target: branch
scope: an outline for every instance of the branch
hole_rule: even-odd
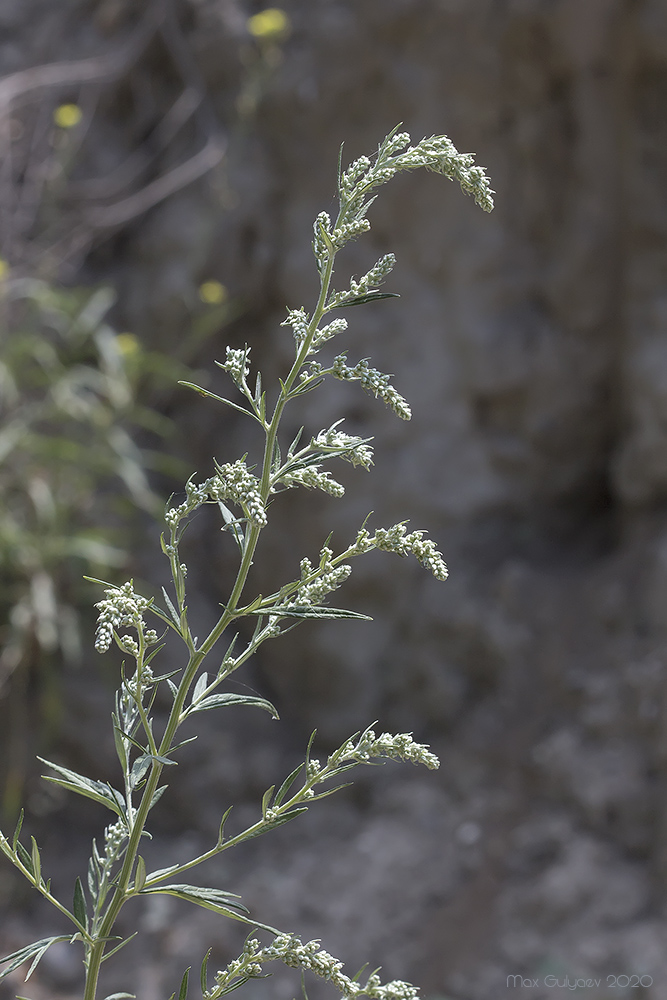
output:
[[[11,104],[19,98],[23,98],[39,89],[112,79],[120,75],[136,60],[156,31],[162,16],[154,7],[146,16],[126,43],[108,54],[75,61],[60,62],[33,67],[13,73],[0,80],[0,110],[7,110]]]

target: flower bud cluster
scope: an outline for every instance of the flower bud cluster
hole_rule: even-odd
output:
[[[401,419],[407,420],[411,419],[411,409],[407,402],[390,383],[390,376],[382,373],[370,366],[367,359],[362,359],[353,369],[346,364],[346,355],[340,355],[333,360],[332,373],[336,378],[349,381],[356,380],[360,381],[363,388],[377,398],[381,398]]]
[[[435,578],[444,581],[448,576],[448,571],[443,557],[432,540],[424,539],[424,531],[417,531],[408,533],[404,523],[399,523],[388,529],[379,528],[375,532],[374,536],[368,540],[375,548],[396,553],[402,556],[413,554],[423,566],[431,571]]]
[[[401,760],[416,764],[423,764],[430,769],[436,769],[440,766],[438,758],[430,752],[427,745],[420,744],[413,741],[411,734],[406,733],[393,735],[388,733],[383,733],[377,738],[373,730],[367,730],[362,736],[353,751],[350,755],[361,761],[368,761],[373,758],[383,757],[395,760]]]
[[[329,548],[325,547],[321,551],[320,564],[317,571],[308,558],[302,559],[300,564],[301,580],[306,581],[317,572],[316,578],[310,582],[303,585],[289,603],[301,605],[316,605],[322,602],[328,594],[337,589],[349,577],[352,567],[348,564],[333,566],[331,561],[333,553]]]
[[[216,464],[217,475],[207,482],[208,493],[211,499],[220,501],[231,500],[241,506],[249,520],[254,524],[260,526],[266,525],[267,518],[259,487],[259,482],[256,477],[251,474],[243,460],[238,460],[233,463],[220,466]]]
[[[186,496],[186,500],[179,505],[165,510],[165,521],[170,528],[174,528],[184,517],[191,513],[208,500],[209,496],[208,491],[208,485],[210,481],[197,485],[190,478],[185,485]],[[168,554],[173,554],[170,552],[171,546],[167,546],[167,550]]]
[[[355,466],[361,466],[369,471],[373,461],[373,449],[368,445],[367,440],[357,436],[348,435],[341,431],[337,430],[337,424],[326,430],[320,431],[316,437],[312,439],[312,446],[319,450],[333,452],[339,457]]]
[[[476,203],[485,211],[490,212],[494,206],[490,184],[483,167],[474,165],[474,155],[470,153],[460,153],[447,136],[433,136],[422,140],[395,159],[397,170],[410,170],[422,167],[441,174],[452,180],[458,181],[463,191],[473,196]]]
[[[285,473],[281,481],[288,486],[302,485],[308,488],[317,488],[335,497],[342,497],[345,492],[345,488],[330,476],[329,472],[319,472],[320,465],[312,465],[305,468],[295,470]]]
[[[317,350],[325,343],[338,334],[345,331],[348,326],[347,320],[343,318],[337,318],[322,328],[317,330],[313,338],[312,345],[312,351]]]
[[[248,376],[250,368],[249,364],[249,360],[250,347],[246,346],[243,350],[226,347],[226,359],[224,363],[218,363],[223,370],[227,371],[234,382],[237,386],[241,386]]]
[[[371,160],[366,156],[362,156],[351,163],[341,175],[340,182],[340,190],[343,195],[350,194],[359,178],[368,171],[371,166]],[[407,140],[409,143],[409,135]]]
[[[299,348],[307,337],[310,318],[302,307],[297,310],[288,310],[288,316],[281,324],[281,326],[291,326],[293,331],[294,338]]]
[[[105,652],[110,648],[114,632],[124,627],[132,626],[138,629],[143,628],[143,614],[151,602],[134,592],[132,581],[128,581],[120,588],[110,588],[105,590],[106,598],[94,605],[100,610],[96,632],[95,647],[98,652]]]
[[[334,292],[327,303],[327,308],[332,309],[346,304],[377,289],[391,272],[396,262],[395,254],[391,253],[380,258],[374,266],[358,281],[351,279],[349,290]]]
[[[263,962],[280,961],[287,967],[310,972],[319,978],[330,982],[345,1000],[352,1000],[364,996],[377,1000],[414,1000],[418,991],[410,984],[396,980],[383,986],[377,973],[373,973],[364,985],[351,979],[342,972],[343,963],[321,948],[318,938],[304,943],[297,935],[283,933],[277,935],[271,944],[262,948],[256,939],[248,940],[240,957],[215,975],[216,987],[204,995],[204,1000],[217,1000],[233,987],[234,980],[252,978],[261,975]]]
[[[334,229],[330,235],[335,248],[340,249],[349,241],[369,231],[371,227],[369,220],[365,218],[360,218],[348,223],[346,223]]]

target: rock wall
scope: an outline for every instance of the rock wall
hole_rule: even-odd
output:
[[[176,8],[183,38],[228,141],[227,156],[214,171],[95,243],[77,262],[79,280],[110,280],[119,290],[118,322],[159,347],[179,344],[203,279],[225,283],[241,315],[200,349],[200,365],[247,341],[267,378],[279,372],[290,351],[283,310],[312,302],[317,283],[309,245],[311,219],[331,202],[339,144],[349,159],[369,150],[399,120],[414,137],[446,131],[460,149],[474,149],[495,183],[497,208],[490,218],[439,177],[419,174],[394,181],[371,211],[372,231],[341,259],[341,274],[364,272],[382,252],[395,251],[399,262],[390,287],[403,297],[355,311],[346,343],[351,358],[371,357],[413,404],[414,419],[405,426],[353,387],[335,386],[308,400],[295,422],[315,431],[345,413],[348,429],[376,436],[377,460],[372,475],[351,471],[345,500],[279,497],[257,582],[261,590],[292,576],[303,554],[315,555],[331,527],[343,542],[372,509],[378,525],[407,517],[438,539],[450,565],[450,581],[439,585],[414,566],[379,554],[356,567],[344,599],[375,622],[301,628],[261,655],[252,682],[278,704],[287,722],[281,736],[257,722],[254,752],[245,757],[238,743],[253,723],[223,735],[213,724],[193,757],[199,769],[177,783],[177,817],[164,815],[168,858],[212,831],[231,789],[241,798],[277,778],[316,724],[325,749],[376,717],[384,728],[411,729],[442,755],[442,770],[425,778],[388,768],[306,823],[241,859],[235,887],[272,922],[318,936],[353,968],[370,959],[390,977],[413,978],[427,995],[495,1000],[510,974],[569,977],[645,974],[655,983],[642,994],[657,998],[665,992],[665,671],[667,582],[667,309],[664,241],[667,224],[667,14],[660,0],[285,0],[293,29],[279,60],[257,61],[245,35],[245,17],[260,8],[231,0],[183,0]],[[104,87],[80,171],[109,169],[173,100],[173,55],[155,42],[121,81]],[[141,1000],[169,994],[191,943],[210,934],[222,959],[232,946],[224,933],[173,908],[144,916],[154,948],[142,974]],[[254,446],[237,419],[177,395],[169,405],[189,437],[192,466],[205,474],[212,450],[222,462]],[[121,1],[71,5],[74,31],[25,48],[34,63],[95,50],[132,18]],[[228,562],[203,530],[193,540],[203,618],[223,599]],[[196,139],[187,132],[155,163],[164,170]],[[6,8],[19,42],[30,35],[23,8]],[[270,994],[293,988],[278,975],[265,986]],[[69,981],[53,960],[51,988]],[[90,753],[70,738],[71,755]]]

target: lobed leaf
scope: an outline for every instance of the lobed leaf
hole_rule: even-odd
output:
[[[73,940],[70,935],[60,935],[39,940],[14,952],[0,960],[0,964],[10,963],[0,974],[0,981],[29,959],[34,958],[26,977],[27,981],[34,969],[50,946],[57,942]]]

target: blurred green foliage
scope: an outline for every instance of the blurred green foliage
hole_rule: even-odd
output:
[[[59,716],[58,676],[60,664],[77,666],[83,659],[79,608],[91,604],[90,585],[83,580],[84,574],[114,578],[118,569],[127,566],[140,511],[156,514],[163,504],[148,481],[149,470],[178,475],[183,471],[158,451],[137,446],[137,434],[154,443],[170,434],[172,423],[138,400],[151,399],[159,385],[172,384],[187,371],[177,362],[143,348],[134,334],[116,333],[105,319],[115,297],[109,289],[66,289],[37,279],[0,277],[0,711],[6,718],[2,734],[4,766],[3,812],[14,813],[25,780],[24,745],[30,686],[36,689],[40,728],[53,732]]]

